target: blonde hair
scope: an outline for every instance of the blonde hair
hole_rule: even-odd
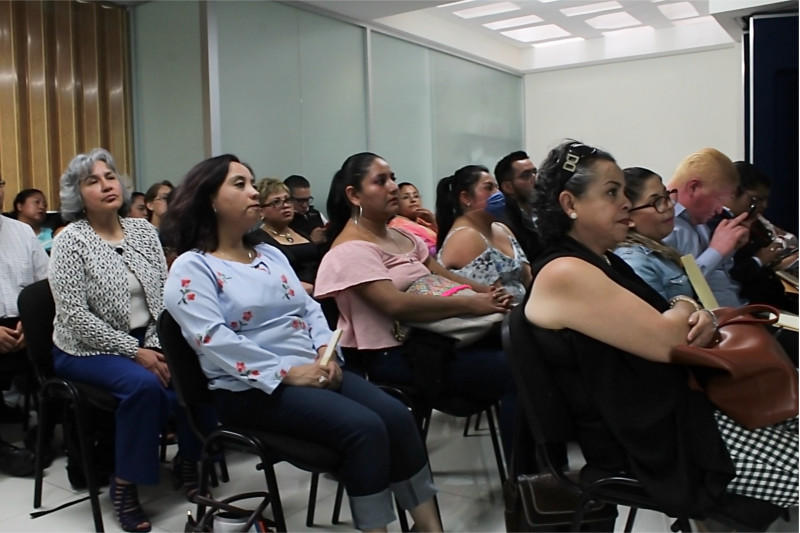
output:
[[[258,181],[256,188],[259,192],[259,202],[263,203],[272,194],[283,192],[290,193],[289,188],[280,179],[274,178],[264,178]]]
[[[732,161],[723,153],[713,148],[704,148],[683,159],[676,169],[668,185],[669,188],[679,188],[693,179],[697,179],[705,186],[716,189],[720,189],[732,186],[738,186],[739,180],[738,173]]]

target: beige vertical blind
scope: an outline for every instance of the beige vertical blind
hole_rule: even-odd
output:
[[[31,187],[43,190],[51,210],[58,208],[58,179],[74,155],[96,147],[107,148],[115,158],[119,173],[130,174],[133,170],[128,23],[128,14],[125,8],[96,2],[58,1],[24,1],[0,0],[0,173],[6,182],[4,211],[13,210],[12,200],[18,191]]]

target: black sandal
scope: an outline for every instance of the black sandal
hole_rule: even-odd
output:
[[[178,453],[172,460],[169,470],[172,477],[173,489],[176,490],[183,488],[184,493],[189,501],[192,501],[192,497],[198,493],[199,487],[199,478],[197,464],[196,462],[184,460]]]
[[[134,533],[146,533],[151,531],[151,523],[145,514],[139,502],[137,488],[135,484],[118,484],[113,475],[110,480],[109,494],[113,505],[118,522],[124,531]]]

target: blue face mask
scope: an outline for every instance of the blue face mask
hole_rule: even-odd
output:
[[[498,190],[487,199],[484,210],[493,217],[497,219],[502,219],[505,215],[506,203],[504,194]]]

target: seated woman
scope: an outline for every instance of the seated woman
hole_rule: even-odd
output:
[[[410,349],[395,332],[396,321],[424,322],[462,315],[483,315],[507,310],[510,298],[503,289],[484,286],[450,272],[432,258],[423,242],[404,230],[388,227],[387,223],[398,211],[398,189],[391,169],[386,161],[373,153],[359,153],[348,158],[334,176],[329,193],[327,209],[330,221],[328,241],[333,244],[320,265],[315,293],[318,298],[334,297],[340,312],[339,327],[344,330],[341,341],[348,358],[359,359],[370,378],[379,382],[402,385],[414,383],[415,377],[408,359]],[[444,360],[441,370],[443,395],[461,394],[481,399],[501,399],[501,431],[508,446],[513,426],[514,391],[504,352],[494,347],[476,345],[457,350],[454,358]],[[412,282],[431,273],[438,274],[463,284],[471,285],[480,294],[439,297],[403,292]],[[423,353],[427,365],[424,374],[435,374],[431,354]]]
[[[16,219],[27,224],[31,227],[47,253],[49,254],[51,250],[53,241],[53,228],[47,227],[43,225],[47,216],[47,201],[42,191],[35,189],[24,189],[17,194],[13,201],[14,209],[13,214]]]
[[[495,179],[484,166],[470,165],[459,169],[454,175],[441,179],[437,187],[436,214],[440,230],[438,242],[440,263],[455,273],[485,285],[502,286],[513,298],[515,304],[521,302],[531,278],[528,260],[510,229],[498,221],[505,213],[505,197],[499,190]]]
[[[200,443],[193,433],[173,391],[169,387],[170,376],[156,331],[156,319],[163,308],[162,296],[166,270],[165,259],[155,229],[144,220],[120,217],[128,209],[129,193],[118,178],[113,158],[107,151],[99,148],[73,158],[60,180],[61,213],[69,223],[54,242],[49,274],[55,305],[53,361],[56,375],[102,387],[120,400],[115,416],[115,472],[109,492],[118,521],[125,531],[150,531],[151,525],[138,501],[136,484],[157,484],[159,475],[159,435],[170,415],[175,415],[180,451],[173,461],[172,472],[177,484],[183,484],[189,496],[197,487],[197,462],[200,457]],[[208,427],[213,427],[214,420],[209,416]]]
[[[261,225],[251,233],[251,238],[256,242],[264,242],[276,247],[283,252],[308,294],[313,294],[314,284],[322,255],[320,248],[310,240],[309,236],[300,233],[289,227],[295,215],[288,188],[282,181],[272,178],[266,178],[258,181],[259,199],[261,206]]]
[[[636,275],[626,263],[609,251],[626,237],[630,220],[623,173],[609,153],[575,142],[564,142],[550,152],[540,167],[536,188],[535,210],[546,249],[533,266],[534,280],[524,308],[542,357],[550,367],[577,426],[579,442],[588,464],[608,471],[631,471],[668,515],[692,516],[708,510],[728,491],[785,506],[798,505],[798,419],[753,431],[745,429],[714,407],[703,393],[689,389],[687,368],[669,362],[670,349],[678,344],[707,345],[715,332],[710,313],[682,294],[667,301]]]
[[[674,209],[677,191],[667,191],[660,176],[649,170],[638,167],[624,168],[625,194],[632,204],[629,213],[631,219],[629,233],[614,252],[622,259],[649,285],[667,300],[678,295],[694,297],[694,291],[681,263],[680,253],[675,249],[663,243],[662,239],[671,233],[674,227]]]
[[[436,256],[438,227],[433,213],[422,206],[420,193],[412,183],[403,182],[398,185],[399,193],[398,197],[399,205],[399,213],[389,221],[389,227],[403,229],[423,240],[427,247],[431,256]]]
[[[335,360],[322,365],[319,359],[332,335],[318,304],[307,294],[284,255],[274,247],[249,241],[246,234],[260,218],[259,194],[250,170],[233,155],[221,155],[196,164],[177,189],[162,229],[180,253],[172,267],[165,288],[165,306],[182,327],[184,337],[195,347],[221,419],[228,424],[280,432],[335,447],[345,457],[339,475],[347,490],[355,526],[362,530],[383,530],[393,520],[392,491],[402,506],[410,511],[420,531],[441,531],[433,497],[435,493],[425,451],[412,416],[404,405],[354,373],[343,371]]]
[[[170,181],[166,180],[156,183],[149,187],[145,194],[145,205],[147,212],[147,220],[158,229],[167,211],[171,192],[173,191],[174,187]]]

